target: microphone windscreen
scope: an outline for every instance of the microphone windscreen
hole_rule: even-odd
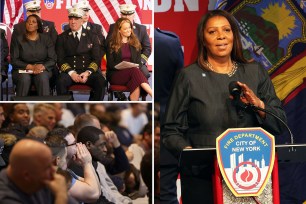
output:
[[[231,95],[240,95],[241,93],[241,88],[237,83],[237,81],[231,81],[229,84],[229,91]]]

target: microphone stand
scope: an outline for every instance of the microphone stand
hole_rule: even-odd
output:
[[[278,116],[272,112],[268,110],[264,109],[263,109],[252,104],[244,104],[242,108],[248,109],[246,108],[248,108],[254,111],[254,112],[257,111],[262,111],[270,115],[271,115],[281,122],[286,128],[290,135],[290,144],[294,145],[294,137],[290,129],[286,123]],[[292,147],[292,151],[295,151],[294,148],[295,147]]]

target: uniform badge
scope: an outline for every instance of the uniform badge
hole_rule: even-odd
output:
[[[90,30],[90,28],[91,27],[87,26],[87,30]]]
[[[72,35],[72,32],[69,32],[68,35]]]
[[[88,44],[88,47],[89,49],[93,47],[93,44]]]
[[[82,36],[86,36],[86,34],[84,33],[82,33]]]
[[[45,31],[43,32],[49,32],[49,27],[47,26],[45,26],[43,30]]]
[[[259,196],[265,187],[271,175],[274,163],[275,153],[275,146],[274,137],[262,128],[232,128],[228,129],[218,137],[216,141],[217,157],[220,170],[227,186],[236,197],[255,196]]]
[[[52,9],[55,3],[54,4],[55,0],[44,0],[44,4],[47,9]]]

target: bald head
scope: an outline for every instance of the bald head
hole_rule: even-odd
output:
[[[33,193],[40,189],[44,186],[44,181],[52,179],[53,170],[52,163],[52,154],[50,149],[44,144],[40,142],[33,140],[27,139],[23,139],[15,144],[14,148],[13,148],[9,158],[8,175],[19,188],[28,193]]]
[[[33,140],[28,139],[24,139],[16,143],[16,144],[12,150],[10,157],[10,164],[12,168],[21,166],[22,168],[30,165],[36,161],[41,159],[44,160],[52,157],[52,155],[50,149],[44,144],[40,142]]]

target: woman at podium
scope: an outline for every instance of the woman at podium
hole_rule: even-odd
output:
[[[161,134],[164,145],[177,156],[183,149],[192,148],[215,147],[217,137],[228,128],[261,127],[275,135],[282,133],[284,127],[279,120],[261,111],[254,111],[244,107],[248,105],[253,105],[272,112],[286,122],[285,113],[281,106],[281,102],[276,95],[273,85],[266,70],[258,64],[245,59],[243,55],[242,46],[238,27],[234,18],[228,12],[221,10],[213,10],[203,16],[198,26],[197,35],[198,50],[197,61],[180,71],[174,84],[167,108]],[[239,95],[230,96],[229,89],[234,89],[235,93],[239,92]],[[211,197],[212,193],[208,186],[207,195]]]

